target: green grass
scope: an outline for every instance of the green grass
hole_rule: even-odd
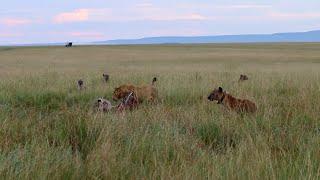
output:
[[[0,176],[7,179],[151,179],[199,179],[320,179],[320,173],[320,75],[320,43],[308,44],[244,44],[133,46],[85,46],[69,48],[57,47],[38,47],[0,48]],[[103,96],[111,100],[113,89],[122,83],[149,84],[154,76],[158,77],[157,87],[159,91],[160,101],[154,105],[143,104],[139,109],[124,114],[110,113],[103,114],[94,112],[92,106],[95,99]],[[208,102],[206,98],[210,91],[220,85],[235,97],[246,98],[256,102],[259,111],[254,115],[247,115],[230,112],[213,102]],[[84,79],[86,88],[82,93],[77,90],[76,83],[79,78]],[[240,74],[247,74],[250,80],[241,84],[237,82]],[[110,74],[110,82],[106,85],[101,77],[104,70]]]

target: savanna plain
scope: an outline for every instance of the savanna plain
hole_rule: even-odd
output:
[[[0,177],[7,179],[320,179],[320,43],[281,43],[279,44],[230,44],[123,46],[76,46],[71,48],[59,47],[0,47]],[[115,112],[103,113],[95,112],[92,107],[97,97],[103,97],[112,101],[112,94],[115,87],[128,83],[139,85],[150,84],[153,77],[157,77],[156,87],[159,94],[159,101],[153,104],[145,103],[135,110],[119,114]],[[227,110],[215,102],[208,102],[207,97],[211,91],[220,86],[235,97],[249,99],[257,104],[258,110],[255,114],[241,114]],[[77,89],[77,82],[80,78],[84,81],[85,88],[82,92]],[[239,74],[247,74],[250,80],[238,83]],[[106,84],[101,76],[105,72],[110,75],[110,81]]]

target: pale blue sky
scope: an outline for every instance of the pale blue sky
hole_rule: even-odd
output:
[[[119,0],[115,1],[101,0],[29,0],[25,1],[19,0],[2,0],[0,8],[0,44],[29,43],[62,42],[69,41],[86,42],[113,39],[126,38],[137,38],[151,36],[183,36],[206,35],[237,34],[287,32],[306,31],[320,29],[320,0],[216,0],[144,0]]]

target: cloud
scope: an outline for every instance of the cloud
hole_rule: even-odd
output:
[[[69,32],[61,31],[51,31],[46,33],[50,35],[51,36],[56,36],[69,38],[74,39],[72,38],[81,39],[101,39],[106,37],[104,33],[93,31],[87,31],[83,30],[85,31],[73,31]]]
[[[209,10],[213,10],[211,9],[218,10],[240,10],[245,9],[243,10],[250,9],[268,9],[273,8],[273,6],[269,4],[223,4],[205,3],[182,3],[178,5],[180,7],[178,8],[189,9],[194,9]]]
[[[320,13],[311,12],[305,13],[290,13],[276,12],[273,12],[269,13],[269,16],[275,19],[284,20],[288,20],[293,19],[291,20],[304,19],[311,19],[320,18]]]
[[[236,5],[232,5],[220,6],[216,6],[216,8],[227,9],[257,9],[272,8],[272,6],[270,5],[266,5],[250,4],[240,4]]]
[[[74,37],[89,38],[104,38],[105,36],[104,34],[97,32],[71,32],[67,34]]]
[[[18,33],[6,32],[0,32],[0,37],[5,38],[19,37],[22,36],[22,33]]]
[[[162,21],[171,21],[188,20],[197,21],[204,20],[208,19],[205,16],[193,11],[187,10],[180,11],[175,8],[154,6],[153,4],[149,3],[141,3],[143,4],[138,4],[134,10],[133,9],[133,14],[137,15],[132,17],[137,17],[133,20],[143,20]]]
[[[121,22],[144,21],[201,21],[233,19],[256,19],[260,17],[266,17],[266,13],[274,6],[266,4],[234,4],[228,5],[196,4],[195,5],[189,4],[179,4],[176,6],[169,7],[157,6],[151,3],[147,2],[145,3],[139,3],[130,7],[126,6],[119,8],[90,8],[76,9],[70,12],[64,12],[56,15],[52,20],[56,23],[90,22]],[[282,15],[276,14],[272,14],[269,18],[275,17],[277,15],[283,18],[291,16],[283,14]],[[239,13],[238,11],[243,11],[243,13]],[[253,10],[251,12],[247,9]]]
[[[144,20],[161,21],[176,21],[185,20],[196,21],[209,19],[206,17],[196,13],[186,14],[167,14],[165,13],[161,14],[157,13],[157,15],[152,15],[154,14],[143,16],[145,17],[141,17],[141,19],[136,19],[139,20]]]
[[[188,21],[188,19],[191,20],[205,20],[208,18],[204,16],[196,13],[192,13],[194,14],[191,14],[187,16],[185,16]]]
[[[89,20],[89,16],[90,10],[88,9],[77,9],[71,12],[67,12],[61,13],[55,16],[53,20],[56,23],[61,23],[76,22],[80,22],[87,21]]]
[[[178,36],[176,35],[183,36],[199,36],[208,34],[208,32],[206,28],[201,27],[195,28],[177,27],[178,28],[174,28],[170,29],[171,28],[165,29],[155,29],[149,32],[149,36]]]
[[[151,3],[142,3],[135,5],[140,8],[149,8],[153,6],[153,4]]]
[[[4,19],[0,19],[0,24],[2,24],[6,26],[15,26],[24,25],[32,23],[32,21],[28,19],[16,18],[2,18]]]
[[[77,9],[71,12],[66,12],[59,14],[54,17],[54,23],[62,23],[83,22],[87,21],[94,22],[114,22],[143,21],[147,20],[156,21],[169,21],[190,20],[195,21],[206,20],[207,18],[199,13],[195,13],[191,12],[192,13],[177,12],[173,9],[164,8],[156,7],[148,3],[143,4],[139,4],[132,8],[123,8],[122,11],[114,10],[106,8]]]

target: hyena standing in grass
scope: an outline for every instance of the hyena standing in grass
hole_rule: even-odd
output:
[[[226,92],[220,87],[218,89],[214,89],[210,94],[208,97],[208,100],[213,101],[215,100],[218,101],[218,104],[222,104],[223,105],[229,109],[233,110],[240,113],[241,112],[252,113],[256,112],[257,108],[254,102],[251,101],[246,99],[238,99],[234,97]]]
[[[79,90],[83,90],[84,88],[84,81],[81,79],[77,81],[78,87]]]
[[[239,82],[245,81],[249,79],[247,75],[245,75],[241,74],[239,80]]]
[[[107,74],[103,73],[103,78],[107,84],[108,80],[109,82],[109,77],[111,77]]]

